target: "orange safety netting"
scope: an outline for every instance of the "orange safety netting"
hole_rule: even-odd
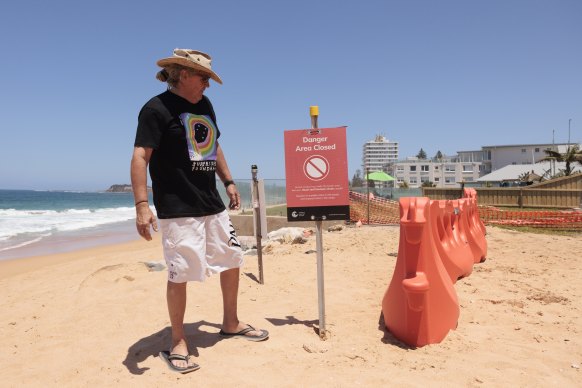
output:
[[[582,230],[582,211],[559,211],[504,210],[491,206],[479,206],[479,216],[484,223],[492,225],[525,226],[531,227],[564,229],[575,230]],[[350,207],[350,220],[354,222],[360,221],[365,224],[400,224],[399,201],[386,199],[379,197],[372,197],[368,199],[367,195],[349,191]]]
[[[582,211],[544,211],[504,210],[490,206],[479,206],[479,215],[484,223],[494,225],[523,226],[545,228],[556,228],[563,229],[582,230]]]
[[[350,220],[355,222],[360,221],[366,224],[400,224],[400,217],[399,202],[378,197],[374,197],[369,199],[367,195],[351,191],[349,192],[350,206]],[[368,209],[368,203],[369,205],[369,212]]]

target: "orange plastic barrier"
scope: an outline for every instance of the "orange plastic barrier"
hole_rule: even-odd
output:
[[[443,264],[453,284],[460,278],[465,277],[471,274],[474,262],[472,252],[467,242],[457,240],[454,234],[452,221],[451,219],[454,215],[454,209],[451,201],[431,201],[430,206],[430,226],[433,228],[432,233],[436,242],[436,247]]]
[[[459,199],[457,202],[460,211],[458,215],[461,229],[473,253],[474,263],[479,263],[485,261],[487,246],[485,236],[477,225],[474,220],[470,218],[470,212],[472,207],[471,199]],[[476,204],[474,206],[476,209]]]
[[[464,188],[463,193],[464,198],[470,198],[474,200],[474,208],[470,209],[470,213],[471,213],[470,217],[473,223],[477,225],[483,235],[486,235],[486,230],[485,225],[479,216],[478,206],[477,191],[473,188]]]
[[[460,312],[456,292],[450,277],[441,260],[431,229],[430,202],[428,198],[421,197],[417,198],[400,198],[400,237],[398,255],[393,276],[382,302],[384,321],[389,331],[399,340],[416,347],[442,341],[451,329],[456,328]]]

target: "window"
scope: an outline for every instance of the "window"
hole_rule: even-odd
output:
[[[417,167],[416,169],[417,166],[410,166],[410,170],[411,172],[415,172],[417,171]]]
[[[445,183],[455,183],[455,177],[446,177],[445,179]]]
[[[470,165],[463,165],[463,172],[473,172],[473,166],[472,164]]]
[[[445,171],[448,172],[455,172],[456,170],[455,165],[446,165],[445,167]]]
[[[410,184],[417,184],[417,178],[415,177],[410,177]]]
[[[429,165],[421,165],[421,171],[425,171],[428,172],[429,170]]]
[[[538,153],[540,152],[540,148],[535,148],[535,152]]]
[[[526,149],[524,148],[522,148],[521,151],[522,153],[526,153]]]
[[[435,182],[439,182],[440,180],[440,178],[439,177],[435,177],[434,180]]]
[[[397,166],[397,171],[404,171],[404,166]]]
[[[423,183],[425,182],[429,182],[429,177],[427,176],[422,176],[421,178],[421,182]]]

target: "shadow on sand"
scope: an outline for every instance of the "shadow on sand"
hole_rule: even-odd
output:
[[[382,340],[381,338],[382,343],[392,345],[398,347],[402,349],[410,349],[408,350],[417,349],[414,347],[412,347],[397,339],[386,327],[384,319],[383,312],[380,313],[378,324],[378,329],[384,333]]]
[[[146,372],[150,368],[142,368],[138,365],[150,356],[158,357],[160,351],[169,349],[171,341],[171,328],[167,327],[147,337],[141,339],[129,347],[127,353],[126,357],[123,363],[130,372],[135,375],[140,375]],[[199,353],[198,349],[211,347],[223,339],[217,334],[222,325],[205,321],[200,321],[195,323],[184,324],[184,327],[189,347],[190,354],[197,357]],[[204,326],[217,329],[216,332],[201,330]]]

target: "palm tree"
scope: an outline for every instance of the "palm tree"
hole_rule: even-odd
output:
[[[580,150],[576,153],[575,157],[575,161],[579,163],[582,167],[582,150]]]
[[[547,156],[539,160],[539,162],[544,161],[550,161],[565,162],[565,166],[564,175],[567,176],[571,175],[572,171],[571,164],[577,162],[582,164],[582,153],[578,145],[573,145],[568,147],[565,153],[559,153],[558,151],[550,150],[551,149],[544,150]]]

